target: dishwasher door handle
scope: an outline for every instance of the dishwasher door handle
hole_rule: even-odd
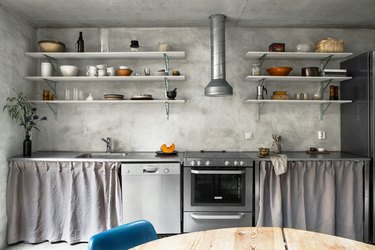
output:
[[[241,219],[244,215],[244,213],[231,214],[219,215],[218,214],[212,215],[203,215],[192,213],[191,212],[191,216],[193,219],[200,220],[217,220],[223,219],[221,220],[233,219],[237,219],[237,220]]]
[[[244,170],[198,170],[192,169],[191,172],[193,174],[225,174],[244,174],[247,172]]]
[[[157,173],[159,169],[160,168],[154,167],[147,167],[143,168],[143,173],[146,173],[144,174],[149,173]]]

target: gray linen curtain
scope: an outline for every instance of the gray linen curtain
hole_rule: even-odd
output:
[[[257,226],[273,226],[295,228],[329,234],[357,240],[363,240],[363,175],[364,161],[338,161],[289,161],[287,173],[277,176],[275,173],[272,164],[268,161],[264,161],[260,163],[260,186],[259,195],[260,199],[259,208],[259,215],[257,221]]]
[[[121,190],[118,172],[121,164],[113,162],[62,162],[10,161],[7,189],[7,213],[8,219],[7,240],[9,244],[21,241],[32,243],[42,242],[47,240],[51,242],[64,241],[71,243],[88,241],[93,234],[121,224],[122,217]]]

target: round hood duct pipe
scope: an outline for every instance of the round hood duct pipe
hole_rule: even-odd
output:
[[[204,92],[206,96],[218,97],[219,96],[233,95],[233,89],[230,84],[226,81],[225,60],[225,20],[226,16],[221,14],[214,14],[209,17],[210,21],[210,37],[211,41],[210,45],[211,49],[211,80],[205,88]]]

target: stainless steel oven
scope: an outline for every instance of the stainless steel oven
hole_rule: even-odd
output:
[[[183,209],[184,213],[183,220],[183,231],[188,232],[218,228],[245,226],[253,226],[253,190],[254,186],[253,173],[254,169],[252,159],[245,158],[245,154],[231,152],[229,153],[222,152],[210,153],[197,153],[187,152],[184,160],[183,169]]]

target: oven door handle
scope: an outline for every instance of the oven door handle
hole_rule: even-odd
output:
[[[244,170],[198,170],[192,169],[191,172],[193,174],[237,174],[242,175],[240,174],[244,174],[247,172]]]
[[[220,220],[237,219],[242,219],[242,218],[244,215],[244,213],[231,214],[219,215],[218,214],[212,215],[203,215],[192,213],[191,212],[191,216],[193,219],[200,220]]]

